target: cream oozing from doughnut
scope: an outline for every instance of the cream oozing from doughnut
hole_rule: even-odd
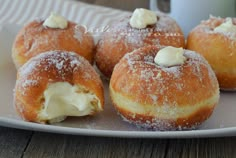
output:
[[[94,111],[96,107],[94,107],[94,103],[99,109],[103,109],[100,102],[96,95],[89,93],[83,92],[80,87],[76,85],[74,86],[71,85],[67,82],[55,82],[57,83],[50,84],[46,90],[45,89],[44,94],[45,102],[43,108],[39,113],[38,115],[41,119],[46,120],[53,120],[66,116],[84,116],[88,115]]]
[[[50,51],[38,55],[31,59],[19,69],[17,76],[14,101],[17,110],[22,118],[29,121],[44,123],[47,122],[52,123],[62,121],[68,116],[79,116],[92,115],[95,113],[103,110],[104,102],[103,86],[100,77],[86,59],[72,52],[58,51]]]

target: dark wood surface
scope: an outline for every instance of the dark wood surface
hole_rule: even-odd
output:
[[[76,158],[80,157],[85,158],[128,158],[132,157],[139,158],[214,158],[236,158],[236,137],[214,138],[177,139],[137,139],[115,138],[98,137],[80,136],[46,133],[15,129],[3,127],[0,127],[0,158],[50,158],[54,157],[59,158]],[[117,0],[113,1],[109,0],[82,0],[82,1],[99,5],[107,6],[127,10],[132,10],[138,7],[148,7],[148,0]]]
[[[236,137],[216,138],[206,138],[184,139],[138,139],[116,138],[96,137],[67,135],[28,131],[23,130],[0,127],[0,158],[49,158],[53,157],[60,158],[76,158],[80,157],[85,158],[128,158],[132,157],[139,158],[212,158],[235,158],[236,156]]]

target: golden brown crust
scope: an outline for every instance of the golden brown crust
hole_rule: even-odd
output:
[[[183,65],[166,68],[159,66],[154,63],[154,58],[160,47],[156,46],[147,46],[134,51],[125,55],[115,67],[110,82],[110,93],[113,104],[118,110],[127,120],[145,127],[148,127],[161,130],[165,129],[172,130],[179,128],[185,129],[194,127],[200,124],[210,116],[219,99],[219,86],[215,74],[206,60],[194,52],[185,50],[184,55],[187,59]]]
[[[42,109],[44,101],[43,92],[45,91],[49,84],[57,82],[67,82],[73,85],[77,85],[81,87],[84,87],[86,91],[90,92],[96,95],[100,101],[103,110],[104,102],[104,95],[102,82],[99,76],[87,60],[82,57],[71,52],[59,51],[52,51],[48,52],[45,52],[37,56],[32,58],[18,70],[14,96],[14,101],[16,109],[22,118],[29,121],[37,122],[41,122],[37,116],[40,109]]]
[[[129,21],[130,17],[127,17],[117,22],[113,23],[109,29],[103,33],[101,38],[98,43],[96,47],[95,61],[98,68],[106,77],[110,77],[112,73],[114,67],[125,54],[134,50],[135,49],[148,45],[169,45],[177,47],[185,47],[184,35],[181,29],[175,21],[169,17],[165,15],[160,14],[158,17],[158,21],[156,25],[151,25],[144,29],[137,29],[133,28],[129,25]]]
[[[216,74],[221,89],[230,90],[236,89],[236,71],[235,73],[236,65],[236,43],[235,39],[236,35],[235,33],[232,33],[226,34],[213,31],[216,27],[225,22],[225,19],[221,18],[209,17],[211,18],[205,21],[204,21],[193,29],[188,36],[187,41],[187,48],[191,50],[193,50],[201,54],[207,59],[209,63],[212,67]],[[236,18],[233,18],[233,23],[235,23],[236,25]]]
[[[43,20],[34,20],[26,25],[20,30],[15,39],[12,49],[12,57],[15,64],[18,69],[21,66],[32,57],[33,57],[41,53],[46,51],[57,50],[72,51],[82,56],[87,59],[91,63],[93,63],[94,53],[94,43],[93,38],[90,33],[86,32],[84,28],[71,21],[68,22],[68,27],[65,29],[56,29],[50,28],[43,26]]]

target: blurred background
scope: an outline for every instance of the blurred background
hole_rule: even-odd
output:
[[[149,8],[149,0],[78,0],[82,2],[90,3],[103,6],[110,7],[111,7],[128,11],[132,11],[137,8]],[[170,0],[159,0],[158,2],[157,0],[158,6],[158,8],[163,12],[169,12],[170,9],[169,2],[170,4]]]
[[[133,11],[136,8],[141,8],[139,7],[145,8],[149,8],[149,0],[78,0],[82,2],[91,3],[97,5],[103,5],[101,6],[111,7],[115,8],[129,11]],[[170,0],[166,0],[168,1]]]

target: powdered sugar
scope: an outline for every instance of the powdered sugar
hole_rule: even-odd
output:
[[[36,85],[37,84],[37,80],[26,80],[23,84],[22,82],[22,87],[24,87],[24,88],[29,86]]]
[[[76,71],[87,71],[84,76],[80,76],[83,77],[89,80],[96,80],[96,76],[92,76],[90,73],[91,70],[86,68],[88,65],[91,66],[86,59],[83,58],[73,52],[72,52],[71,52],[49,51],[32,58],[24,65],[20,68],[18,73],[19,75],[19,80],[17,84],[21,89],[23,95],[26,89],[31,86],[36,86],[42,82],[46,77],[48,81],[60,80],[62,81],[66,81],[68,80],[67,76],[74,73]]]
[[[120,113],[118,113],[122,118],[125,122],[136,125],[137,127],[142,129],[143,130],[151,130],[160,131],[164,131],[169,130],[167,131],[180,130],[190,130],[195,129],[201,124],[198,122],[194,123],[196,124],[189,125],[188,121],[186,119],[185,125],[181,126],[180,125],[178,126],[176,125],[174,120],[162,119],[157,118],[153,118],[150,120],[147,119],[142,117],[138,117],[138,120],[136,116],[137,115],[130,114],[133,115],[128,117],[133,119],[127,119],[126,116],[125,116]]]
[[[174,21],[174,20],[164,15],[158,15],[159,17],[158,21],[155,25],[147,27],[148,28],[142,29],[137,29],[133,28],[129,25],[129,21],[130,17],[127,17],[119,21],[114,23],[111,27],[109,31],[106,35],[109,34],[111,35],[109,39],[110,40],[115,43],[122,41],[120,40],[124,40],[125,41],[123,42],[133,46],[134,47],[138,48],[147,44],[152,44],[159,45],[161,40],[157,37],[159,37],[163,38],[164,37],[168,38],[168,36],[176,37],[178,36],[182,36],[182,34],[178,34],[177,32],[179,31],[179,27]],[[151,37],[153,36],[156,37],[156,38]],[[108,38],[105,36],[104,36],[104,37]]]
[[[148,95],[152,98],[153,102],[157,102],[158,98],[158,96],[152,94]]]

